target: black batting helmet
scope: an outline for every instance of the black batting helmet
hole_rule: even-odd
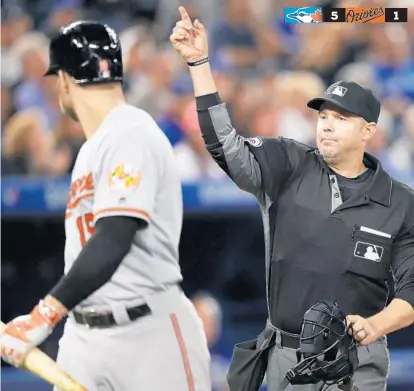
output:
[[[67,72],[77,84],[83,85],[110,82],[122,82],[123,78],[123,71],[121,45],[115,31],[107,25],[92,21],[78,21],[61,28],[60,32],[51,40],[50,47],[50,63],[49,68],[45,75],[56,75],[59,70]]]
[[[356,342],[353,337],[349,335],[345,316],[340,309],[337,303],[332,301],[322,301],[311,307],[305,314],[303,320],[300,338],[300,348],[298,352],[298,364],[289,371],[284,382],[283,387],[289,384],[313,384],[321,382],[329,385],[334,384],[339,384],[345,389],[352,389],[352,376],[358,365],[357,346]],[[300,356],[303,356],[303,360],[300,360]]]

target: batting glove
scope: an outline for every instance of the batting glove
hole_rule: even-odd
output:
[[[54,327],[62,318],[62,314],[55,308],[42,300],[35,307],[30,314],[26,315],[20,316],[8,323],[0,336],[1,352],[3,360],[16,367],[23,365],[25,357],[32,348],[41,344],[52,332]]]

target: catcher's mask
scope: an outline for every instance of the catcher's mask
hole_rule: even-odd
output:
[[[348,334],[349,329],[346,324],[346,319],[336,302],[328,301],[321,301],[309,309],[304,315],[300,337],[300,347],[298,351],[298,364],[287,373],[282,389],[289,384],[312,384],[323,382],[328,385],[335,384],[340,385],[344,390],[352,388],[352,376],[358,364],[356,342],[353,337]]]

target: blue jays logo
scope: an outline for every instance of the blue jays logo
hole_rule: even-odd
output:
[[[303,7],[301,8],[285,8],[284,11],[285,19],[285,23],[319,23],[323,22],[322,8],[318,7]]]

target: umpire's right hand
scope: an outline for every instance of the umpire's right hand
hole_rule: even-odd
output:
[[[181,20],[177,22],[170,37],[170,40],[173,46],[176,50],[187,62],[195,62],[204,59],[208,56],[208,43],[207,34],[204,26],[197,18],[193,23],[185,8],[180,5],[179,10]]]

